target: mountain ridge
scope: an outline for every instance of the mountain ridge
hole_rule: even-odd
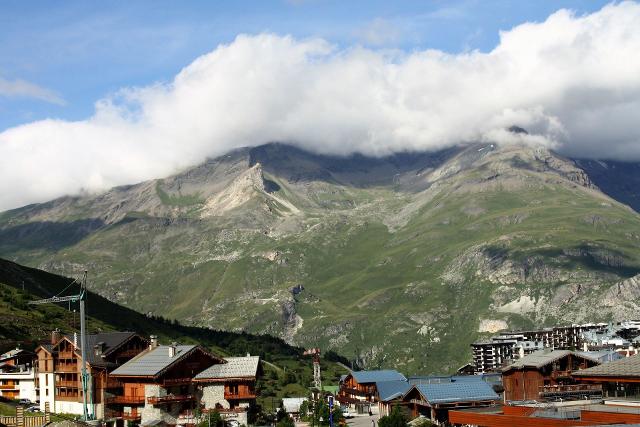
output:
[[[321,156],[282,144],[239,149],[167,178],[114,189],[100,195],[55,201],[0,214],[0,255],[68,275],[85,268],[95,272],[92,288],[112,300],[153,315],[158,311],[189,324],[277,335],[299,345],[322,345],[370,367],[387,366],[406,367],[408,372],[452,370],[469,359],[468,344],[484,334],[482,324],[503,324],[510,328],[588,320],[602,297],[624,307],[618,314],[610,304],[596,314],[598,321],[632,313],[638,302],[610,290],[640,273],[640,215],[603,192],[578,160],[567,159],[543,147],[487,144],[460,146],[433,153],[405,153],[382,158]],[[303,284],[301,293],[291,290]]]

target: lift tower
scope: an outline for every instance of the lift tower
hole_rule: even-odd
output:
[[[87,371],[86,356],[87,356],[86,347],[86,317],[85,308],[87,271],[84,271],[82,280],[79,283],[78,279],[73,280],[70,284],[57,295],[53,297],[29,302],[29,304],[35,305],[65,302],[79,302],[80,310],[80,321],[81,329],[80,333],[81,349],[81,377],[83,396],[83,420],[90,420],[94,418],[93,413],[92,396],[90,396],[91,384],[91,378]],[[77,282],[80,284],[80,293],[73,295],[59,296]]]
[[[304,351],[303,355],[308,356],[313,356],[313,375],[314,387],[321,391],[321,381],[320,358],[321,353],[319,348],[313,348]]]

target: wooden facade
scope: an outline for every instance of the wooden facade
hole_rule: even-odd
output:
[[[598,365],[597,361],[579,356],[570,352],[565,352],[566,354],[541,366],[522,366],[514,364],[506,368],[503,372],[504,401],[544,400],[545,396],[557,392],[557,394],[580,394],[579,388],[567,388],[563,389],[564,386],[577,384],[572,374],[578,370]],[[596,390],[587,388],[581,391],[588,394]]]
[[[40,380],[45,382],[44,386],[41,391],[46,396],[41,396],[41,401],[59,402],[83,402],[83,395],[81,379],[82,367],[81,351],[78,342],[74,343],[72,338],[58,334],[52,334],[52,345],[42,345],[36,349],[38,372],[45,374]],[[148,348],[148,340],[134,333],[107,333],[88,336],[88,343],[94,342],[102,338],[110,339],[108,345],[102,341],[97,342],[93,347],[87,349],[86,366],[91,381],[90,398],[94,405],[104,405],[105,395],[116,383],[109,380],[109,372]],[[49,381],[54,383],[53,394],[53,399],[49,394]]]
[[[176,357],[176,361],[170,363],[159,374],[145,375],[136,375],[116,374],[110,375],[111,380],[117,381],[116,386],[109,390],[110,395],[106,400],[108,417],[136,421],[141,421],[143,408],[147,405],[162,408],[162,411],[192,417],[198,404],[194,385],[192,379],[198,373],[215,363],[220,363],[222,359],[219,359],[197,345],[193,350],[182,357]],[[149,385],[157,391],[153,393],[149,393]],[[147,351],[161,350],[159,348],[152,348]],[[167,350],[163,346],[162,350]]]
[[[340,385],[337,400],[344,404],[350,405],[351,404],[356,404],[366,402],[371,403],[376,402],[377,391],[375,382],[371,383],[358,383],[352,374],[349,374]]]

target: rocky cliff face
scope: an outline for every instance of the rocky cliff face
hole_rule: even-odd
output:
[[[317,156],[279,143],[250,149],[238,150],[171,177],[115,189],[100,195],[65,198],[0,214],[0,256],[70,276],[89,269],[92,289],[111,299],[146,313],[175,317],[182,322],[232,330],[274,334],[299,345],[320,345],[373,367],[396,366],[410,373],[452,370],[470,359],[468,344],[482,335],[503,328],[529,327],[577,321],[599,321],[632,314],[640,303],[637,280],[640,269],[640,216],[602,192],[581,161],[568,160],[542,147],[470,145],[435,153],[406,153],[383,158]]]

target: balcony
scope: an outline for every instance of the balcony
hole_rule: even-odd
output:
[[[366,396],[367,394],[371,394],[372,393],[367,393],[367,391],[351,388],[344,387],[340,389],[340,393],[355,395]]]
[[[166,396],[153,396],[147,398],[147,403],[155,405],[160,404],[178,402],[191,401],[195,400],[195,395],[168,395]]]
[[[64,387],[79,388],[79,384],[78,381],[65,381],[61,380],[56,382],[56,386],[60,387]]]
[[[120,418],[126,420],[131,420],[133,421],[140,420],[141,416],[141,415],[134,411],[130,413],[125,413],[121,411],[116,411],[108,410],[105,414],[105,418]]]
[[[14,390],[19,388],[18,384],[6,384],[4,385],[0,385],[0,390]]]
[[[252,399],[256,399],[256,395],[255,392],[238,392],[234,393],[225,391],[224,394],[224,399],[227,400],[235,400],[244,399],[248,400]]]
[[[602,384],[572,384],[570,385],[540,386],[539,389],[539,395],[542,397],[551,397],[558,396],[558,397],[574,395],[585,395],[583,396],[592,395],[602,395]]]
[[[145,398],[136,396],[114,396],[106,399],[106,404],[120,404],[129,405],[127,404],[136,405],[143,405],[145,402]]]
[[[121,381],[114,378],[108,377],[105,384],[105,388],[119,388],[123,386],[123,384]]]
[[[183,385],[190,384],[192,380],[191,378],[177,378],[173,379],[164,379],[162,383],[163,386],[168,387],[166,386]]]
[[[55,372],[62,372],[75,373],[79,372],[78,369],[77,365],[56,365],[54,369]]]

